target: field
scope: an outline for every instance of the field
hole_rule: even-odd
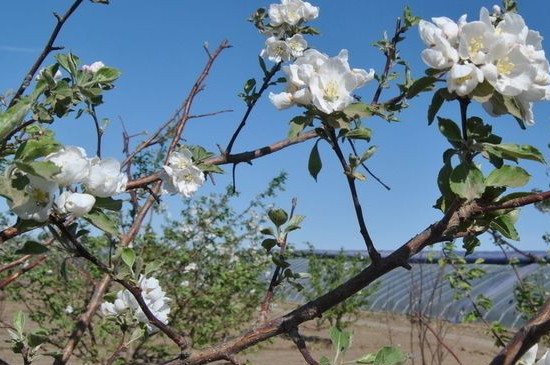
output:
[[[344,361],[351,361],[365,354],[376,350],[385,345],[391,345],[399,347],[412,356],[407,364],[422,364],[422,358],[419,338],[416,325],[411,323],[408,317],[400,315],[394,315],[382,313],[365,312],[357,322],[349,328],[353,335],[352,349],[345,354]],[[479,364],[488,363],[497,352],[497,348],[493,346],[493,341],[485,332],[485,327],[478,324],[455,324],[431,321],[430,325],[439,335],[444,343],[450,346],[463,364]],[[248,360],[249,364],[260,365],[282,364],[287,365],[299,365],[305,363],[291,340],[280,337],[270,342],[242,353],[237,356],[240,361]],[[318,329],[313,321],[305,324],[300,328],[302,334],[306,339],[313,355],[317,360],[324,356],[331,357],[332,351],[327,328]],[[4,328],[0,335],[0,359],[9,365],[22,364],[21,358],[12,353],[9,346],[7,333]],[[427,331],[425,346],[426,364],[438,364],[437,360],[432,362],[429,347],[433,350],[437,347],[438,341],[431,333]],[[2,319],[9,323],[14,312],[20,305],[9,305],[5,304],[2,315]],[[458,363],[447,351],[440,347],[442,358],[441,364],[449,365]],[[37,360],[34,364],[40,365],[52,363],[51,358],[44,357]],[[289,304],[275,307],[275,314],[289,308]],[[83,364],[79,361],[74,359],[69,364]],[[218,365],[225,364],[225,362],[217,362]]]

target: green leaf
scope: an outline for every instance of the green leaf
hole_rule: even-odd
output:
[[[359,139],[363,140],[370,141],[371,137],[372,137],[372,133],[371,129],[363,127],[359,127],[359,128],[347,131],[345,134],[346,137],[352,139]]]
[[[51,153],[56,152],[62,148],[61,144],[50,137],[45,137],[37,139],[30,139],[22,143],[16,152],[15,157],[16,160],[25,161],[29,161],[33,160],[37,158],[46,156]]]
[[[146,265],[144,270],[144,274],[146,277],[150,274],[157,271],[163,264],[163,262],[159,261],[153,261],[151,262],[150,262]]]
[[[325,356],[323,356],[322,358],[321,356],[320,363],[322,365],[331,365],[331,363],[329,359]]]
[[[330,336],[333,347],[335,352],[338,353],[346,351],[349,347],[351,343],[351,333],[339,330],[337,327],[332,327],[330,330]]]
[[[244,86],[244,92],[248,94],[253,89],[256,84],[256,80],[253,78],[252,78],[248,80],[247,81]]]
[[[282,225],[286,222],[288,218],[288,214],[282,209],[272,209],[268,211],[268,216],[273,223],[278,227]]]
[[[424,76],[414,81],[407,91],[406,98],[410,99],[417,95],[421,92],[433,89],[435,82],[439,80],[438,78],[431,76]]]
[[[16,160],[15,163],[16,167],[21,170],[32,175],[38,176],[42,177],[47,180],[52,180],[53,176],[59,173],[62,169],[50,161],[37,161],[25,162]]]
[[[363,355],[362,357],[361,357],[353,361],[356,363],[361,364],[371,364],[375,362],[376,356],[378,352],[374,352]]]
[[[116,223],[111,220],[104,212],[99,209],[94,208],[88,213],[82,217],[97,228],[101,230],[114,236],[118,236],[118,231]]]
[[[25,316],[24,313],[20,310],[14,315],[13,322],[14,327],[20,336],[24,333],[25,320]]]
[[[525,185],[529,180],[531,176],[527,171],[520,167],[516,167],[507,165],[503,165],[501,168],[493,170],[489,175],[486,180],[486,185],[489,186],[515,187],[519,187]]]
[[[95,208],[108,209],[106,210],[116,211],[120,211],[122,207],[123,201],[124,200],[116,200],[109,197],[106,198],[96,197],[96,201],[94,205]]]
[[[294,215],[285,228],[284,231],[286,233],[296,230],[301,228],[300,225],[303,221],[305,218],[305,216],[299,215]]]
[[[136,260],[136,254],[134,250],[132,248],[128,247],[124,247],[123,249],[122,247],[121,257],[122,261],[128,266],[128,268],[132,269],[134,264]]]
[[[60,65],[63,68],[72,75],[76,77],[79,62],[79,58],[76,56],[70,53],[66,54],[58,54],[54,56],[57,61]]]
[[[360,164],[364,162],[370,158],[376,151],[377,150],[377,146],[370,146],[362,155],[360,158],[359,163]]]
[[[127,343],[126,341],[126,346],[127,346],[133,342],[134,342],[139,339],[145,334],[145,330],[143,328],[139,327],[135,329],[134,329],[132,333]]]
[[[430,105],[428,109],[428,125],[431,125],[435,119],[436,116],[443,103],[445,100],[443,96],[442,95],[442,89],[438,89],[434,94]]]
[[[377,353],[376,357],[373,363],[375,365],[399,365],[404,363],[407,359],[407,355],[400,349],[396,347],[389,346],[385,346],[380,349]]]
[[[461,130],[456,123],[449,119],[438,117],[438,124],[440,132],[446,137],[449,142],[454,145],[455,142],[461,142],[462,140]]]
[[[437,180],[438,186],[440,191],[444,197],[449,197],[453,196],[452,189],[451,191],[450,184],[450,176],[453,170],[453,169],[450,163],[446,163],[441,169],[438,175]]]
[[[23,246],[15,251],[16,254],[23,255],[31,254],[32,255],[45,253],[46,252],[50,250],[45,246],[44,245],[32,240],[30,241],[26,241]]]
[[[369,117],[373,115],[373,111],[372,106],[368,105],[369,104],[362,103],[358,102],[360,103],[355,103],[351,104],[348,106],[343,110],[344,114],[350,118],[362,118]]]
[[[93,81],[100,83],[110,83],[116,80],[120,76],[121,72],[121,71],[114,68],[108,67],[102,67],[96,72],[94,76]]]
[[[277,240],[276,240],[272,238],[267,238],[269,239],[264,239],[261,244],[268,252],[274,247],[277,245]]]
[[[495,218],[490,224],[490,228],[494,229],[501,233],[505,237],[514,240],[518,241],[520,237],[514,225],[512,216],[505,215]]]
[[[518,159],[524,159],[536,161],[543,163],[546,163],[544,157],[540,151],[536,148],[530,145],[508,144],[502,144],[482,143],[483,148],[487,152],[495,155],[502,158],[518,162]]]
[[[480,245],[480,240],[475,236],[468,236],[463,239],[463,247],[466,251],[465,256],[469,255],[473,253],[475,248]]]
[[[309,157],[308,166],[308,170],[311,176],[317,181],[317,177],[322,168],[322,163],[318,149],[318,145],[319,139],[314,145],[312,149]]]
[[[23,120],[32,107],[32,100],[28,97],[24,97],[15,104],[0,115],[0,141],[7,137],[9,133],[10,133],[21,124]]]
[[[265,235],[268,235],[275,236],[275,234],[272,228],[270,227],[264,227],[266,228],[262,228],[260,232],[261,233]]]
[[[474,165],[463,163],[454,168],[450,176],[450,189],[460,197],[468,200],[472,200],[481,197],[485,189],[483,173]]]

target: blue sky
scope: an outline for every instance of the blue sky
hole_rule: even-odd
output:
[[[245,104],[236,96],[247,79],[260,76],[257,58],[265,40],[246,19],[256,8],[270,4],[262,1],[114,1],[108,6],[84,2],[62,31],[57,44],[78,55],[85,64],[100,60],[123,71],[116,89],[105,94],[105,104],[98,108],[99,116],[112,119],[105,138],[104,155],[121,157],[121,129],[118,117],[122,117],[131,133],[151,131],[167,119],[183,100],[205,62],[204,42],[214,48],[224,38],[234,46],[223,53],[206,82],[207,88],[198,97],[191,113],[198,114],[232,108],[235,112],[191,121],[184,133],[187,143],[201,145],[216,152],[216,143],[225,146],[245,110]],[[375,131],[372,143],[378,145],[378,151],[368,165],[392,190],[388,192],[370,178],[360,185],[359,191],[368,227],[377,246],[382,249],[394,249],[441,216],[432,206],[438,196],[436,178],[442,162],[441,154],[448,147],[434,125],[427,126],[426,113],[432,95],[423,95],[412,100],[410,108],[401,114],[401,122],[390,124],[374,117],[363,122]],[[301,247],[306,240],[323,249],[362,249],[364,245],[358,232],[345,179],[332,152],[326,144],[319,144],[324,166],[316,183],[306,171],[312,141],[253,162],[253,166],[238,165],[237,183],[245,201],[264,187],[268,180],[282,170],[289,173],[287,189],[279,198],[279,204],[287,209],[293,196],[298,197],[298,213],[307,216],[303,229],[292,236],[292,241]],[[321,36],[308,38],[309,45],[333,57],[343,48],[349,49],[351,67],[382,70],[384,57],[370,44],[380,38],[385,30],[391,33],[404,5],[409,4],[414,14],[427,19],[434,16],[446,16],[455,19],[466,12],[471,20],[477,20],[480,6],[493,6],[491,1],[382,1],[320,0],[311,3],[320,7],[320,17],[310,24],[323,32]],[[2,34],[0,42],[1,90],[15,89],[43,46],[54,24],[53,11],[64,13],[71,1],[40,1],[20,0],[3,4]],[[269,144],[286,136],[289,120],[302,112],[297,107],[281,112],[274,109],[267,100],[261,100],[233,149],[237,152]],[[508,143],[530,143],[541,149],[548,159],[547,145],[550,140],[550,106],[541,104],[535,107],[536,125],[522,132],[510,116],[493,119],[494,129]],[[518,226],[522,241],[518,245],[525,249],[543,249],[541,235],[550,229],[549,218],[527,207],[522,213]],[[92,154],[95,139],[92,121],[85,118],[74,120],[69,118],[55,124],[59,139],[64,143],[82,145]],[[529,27],[550,35],[550,25],[544,15],[550,13],[550,3],[542,0],[520,1],[520,11]],[[425,67],[418,56],[423,48],[416,29],[411,29],[400,53],[411,65],[414,76],[421,76]],[[550,181],[545,166],[525,162],[522,166],[534,176],[528,188],[547,188]],[[230,182],[230,173],[216,178],[217,185],[204,187],[204,193],[218,190]],[[448,104],[440,111],[442,116],[458,119],[458,104]],[[375,85],[371,83],[357,92],[367,100],[371,100]],[[489,118],[478,105],[470,108],[471,115]],[[382,100],[394,96],[396,90],[383,92]],[[171,208],[177,212],[176,200],[169,198]],[[484,244],[482,248],[491,249],[491,244]],[[282,85],[272,91],[279,92]]]

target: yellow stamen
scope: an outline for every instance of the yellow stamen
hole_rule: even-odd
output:
[[[505,59],[500,60],[497,64],[497,71],[499,74],[508,75],[513,71],[515,66],[514,64],[510,62],[508,57],[503,58]]]
[[[475,54],[482,50],[484,47],[483,41],[482,37],[478,37],[476,38],[472,38],[469,43],[469,47],[468,49],[470,54]]]
[[[323,89],[324,93],[323,94],[323,98],[327,101],[332,102],[336,101],[339,97],[338,92],[338,84],[334,81],[330,81],[325,85]]]

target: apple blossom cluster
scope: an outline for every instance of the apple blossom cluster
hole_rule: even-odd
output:
[[[549,351],[546,351],[540,359],[536,362],[536,357],[538,350],[538,344],[536,344],[528,350],[516,363],[516,365],[550,365],[550,360]]]
[[[188,198],[202,186],[205,180],[204,173],[192,162],[192,153],[187,149],[182,149],[184,150],[174,152],[170,157],[167,165],[163,166],[163,172],[162,177],[164,190],[171,194],[182,194]]]
[[[67,146],[46,156],[44,160],[52,163],[60,168],[60,172],[52,176],[50,180],[14,169],[12,173],[27,179],[28,183],[25,188],[26,200],[16,205],[9,199],[8,204],[9,208],[22,219],[43,222],[47,220],[55,203],[56,211],[61,214],[69,214],[75,217],[80,217],[90,212],[96,201],[96,197],[106,198],[124,192],[127,181],[127,175],[121,172],[120,162],[112,158],[101,159],[97,157],[87,158],[86,153],[81,147]],[[68,187],[74,184],[82,184],[85,188],[85,193],[74,192],[69,190],[62,193],[55,199],[54,197],[61,187]]]
[[[147,278],[141,275],[139,279],[139,285],[144,302],[155,317],[164,324],[168,324],[168,316],[170,312],[170,308],[168,304],[170,300],[166,295],[156,278]],[[115,301],[102,303],[100,309],[101,313],[105,316],[118,316],[130,310],[133,314],[134,318],[145,324],[149,333],[155,332],[156,328],[151,324],[135,298],[128,290],[124,289],[117,292]]]
[[[318,17],[319,12],[319,8],[312,6],[309,2],[305,2],[301,0],[282,0],[280,4],[271,4],[268,10],[268,14],[270,27],[263,31],[267,38],[265,43],[266,47],[261,53],[261,57],[267,58],[271,61],[276,63],[284,61],[290,61],[302,55],[307,48],[307,42],[301,34],[296,32],[296,27],[306,21],[312,20]]]
[[[105,67],[105,64],[101,61],[97,61],[89,65],[83,65],[81,70],[87,73],[91,73],[94,74],[98,72],[101,68]]]
[[[287,78],[287,85],[286,90],[278,94],[270,93],[269,97],[272,103],[279,109],[284,109],[297,104],[304,106],[314,105],[319,110],[328,114],[337,111],[341,111],[354,101],[353,91],[374,78],[374,70],[351,69],[348,62],[348,51],[344,49],[335,57],[330,57],[314,49],[309,49],[292,64],[282,68]]]
[[[542,38],[539,32],[529,29],[520,15],[512,12],[503,13],[499,6],[495,6],[491,15],[486,8],[481,8],[479,21],[466,22],[466,15],[461,16],[457,23],[446,17],[431,18],[433,23],[421,20],[419,24],[420,37],[428,48],[422,51],[421,57],[428,66],[437,70],[447,71],[447,89],[462,97],[472,97],[482,102],[485,109],[492,115],[497,114],[494,105],[490,100],[492,93],[481,97],[473,91],[482,83],[491,85],[493,92],[506,97],[513,97],[521,108],[524,121],[529,124],[533,124],[532,102],[550,99],[549,85],[550,85],[549,63],[542,48]]]

